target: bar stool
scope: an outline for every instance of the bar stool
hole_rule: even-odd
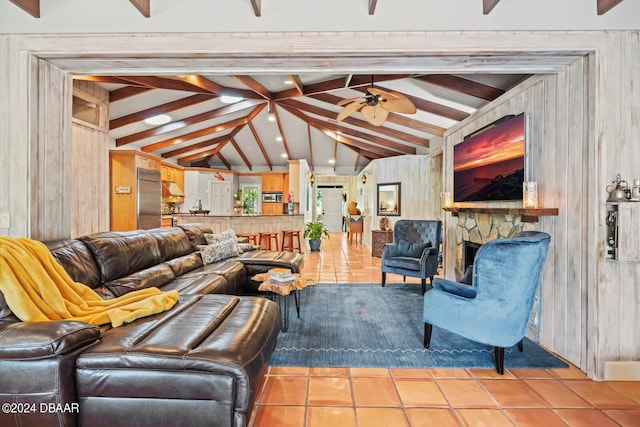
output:
[[[296,250],[302,254],[300,235],[300,231],[296,230],[282,230],[282,251],[289,251],[293,252]],[[287,243],[287,238],[289,239]]]
[[[272,250],[272,239],[275,243],[275,250],[278,251],[279,249],[278,236],[278,232],[259,232],[259,244],[262,249],[263,244],[264,242],[264,250]]]
[[[237,234],[237,237],[244,237],[248,239],[248,242],[254,245],[258,245],[258,236],[255,234]]]

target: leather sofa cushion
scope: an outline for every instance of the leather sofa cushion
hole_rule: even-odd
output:
[[[145,231],[134,231],[130,232],[108,232],[92,234],[81,238],[90,250],[100,271],[101,281],[105,283],[131,274],[160,263],[162,258],[158,242],[154,236]]]
[[[169,228],[162,228],[150,230],[148,232],[158,240],[162,261],[166,261],[192,253],[195,249],[195,248],[184,231],[178,227],[173,227]]]
[[[230,286],[226,279],[221,275],[203,274],[197,275],[178,277],[173,281],[162,287],[162,291],[177,290],[181,295],[196,294],[229,294],[232,292],[227,292]]]
[[[44,242],[53,256],[75,282],[82,283],[92,288],[96,288],[101,284],[100,275],[93,257],[87,246],[82,241],[75,239],[68,239],[64,240],[60,240]]]
[[[2,345],[0,345],[0,359],[37,359],[62,355],[96,342],[100,336],[100,329],[96,326],[87,323],[75,321],[48,321],[44,322],[21,322],[3,325],[0,331]]]
[[[165,262],[172,270],[176,277],[196,269],[203,266],[203,262],[202,257],[198,252],[194,252],[184,256],[177,258],[172,259]]]
[[[165,263],[156,265],[121,278],[106,282],[104,286],[110,290],[116,296],[120,296],[132,291],[152,287],[160,287],[170,282],[175,279],[174,271]]]
[[[246,252],[240,255],[235,259],[246,265],[256,265],[270,267],[281,267],[291,269],[293,273],[300,273],[304,265],[304,259],[301,253],[285,251],[281,252],[260,250],[256,251]]]
[[[207,242],[204,236],[205,233],[212,234],[212,229],[208,226],[197,224],[182,224],[178,226],[187,234],[187,236],[194,246],[201,245],[206,245]]]

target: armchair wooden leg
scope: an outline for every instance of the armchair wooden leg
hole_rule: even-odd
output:
[[[381,283],[382,281],[382,287],[385,287],[386,277],[386,272],[382,272],[382,278]]]
[[[423,295],[426,291],[426,280],[427,279],[423,278],[421,280],[421,289]]]
[[[521,340],[517,343],[517,347],[520,352],[523,352],[523,340]]]
[[[424,325],[424,343],[423,341],[424,348],[429,348],[432,332],[432,325],[425,322]]]
[[[494,348],[495,358],[496,369],[498,373],[498,374],[503,375],[504,373],[504,357],[505,349],[502,347],[496,347]]]
[[[407,283],[406,282],[406,276],[403,276],[403,282]]]

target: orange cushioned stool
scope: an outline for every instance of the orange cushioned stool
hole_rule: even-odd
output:
[[[302,253],[300,235],[300,231],[296,230],[282,230],[282,251],[289,251],[293,252],[297,250],[298,252]]]
[[[278,232],[259,232],[259,243],[260,247],[266,250],[274,250],[278,251],[279,249],[278,236]],[[272,248],[272,239],[275,243],[275,249]],[[264,247],[262,246],[264,242]]]

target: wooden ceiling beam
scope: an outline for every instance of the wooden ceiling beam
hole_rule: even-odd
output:
[[[103,83],[124,84],[122,85],[141,87],[148,87],[147,85],[137,84],[131,82],[123,79],[117,76],[107,76],[85,75],[74,75],[73,78],[75,80],[96,82]]]
[[[160,126],[139,132],[116,139],[116,145],[117,147],[142,140],[151,137],[186,127],[187,126],[213,119],[229,114],[237,112],[254,106],[261,101],[255,100],[245,100],[232,104],[230,104],[220,108],[189,117]],[[172,139],[180,138],[183,136],[177,136]]]
[[[153,76],[118,76],[120,79],[153,88],[162,89],[183,91],[201,93],[212,93],[209,91],[184,81],[168,78]]]
[[[257,99],[259,98],[253,91],[249,90],[238,89],[225,87],[207,78],[197,75],[181,75],[177,76],[171,76],[172,79],[184,82],[203,90],[214,94],[232,96],[250,99]]]
[[[377,0],[369,0],[369,9],[368,11],[369,15],[374,15],[377,4]]]
[[[371,75],[353,75],[350,80],[347,87],[345,85],[345,78],[343,77],[316,83],[304,86],[304,95],[308,96],[316,94],[338,90],[346,87],[352,88],[360,86],[371,85]],[[275,100],[287,99],[300,96],[297,89],[293,88],[292,89],[288,89],[272,94]],[[404,74],[386,74],[382,75],[374,75],[374,80],[378,82],[401,79],[409,77],[412,75]]]
[[[261,17],[261,0],[250,0],[251,5],[253,9],[254,13],[256,17]]]
[[[309,147],[310,158],[309,159],[310,163],[309,165],[312,172],[314,170],[313,151],[312,140],[311,127],[308,121],[307,122],[307,132]]]
[[[357,172],[357,169],[359,161],[361,156],[359,152],[356,157],[356,159],[354,165],[354,172]]]
[[[227,142],[223,142],[214,148],[188,156],[177,159],[177,162],[180,164],[192,162],[199,159],[208,157],[210,158],[216,155],[224,146]],[[208,158],[207,160],[206,162],[208,162]]]
[[[272,100],[273,96],[269,90],[255,79],[249,76],[245,75],[233,75],[232,78],[237,81],[249,88],[253,92],[254,92],[262,97],[266,100]]]
[[[597,0],[597,15],[602,15],[604,14],[617,5],[623,1],[621,0]]]
[[[248,125],[261,152],[270,170],[273,170],[273,166],[269,157],[256,130],[251,121],[250,122],[249,120]]]
[[[149,91],[154,90],[154,89],[146,87],[126,86],[119,89],[109,92],[109,99],[110,103],[114,103]]]
[[[165,114],[198,104],[212,99],[216,95],[202,94],[196,94],[167,103],[131,114],[110,120],[109,125],[109,130],[115,129],[161,114]]]
[[[499,2],[501,0],[482,0],[483,2],[483,13],[484,15],[488,15]]]
[[[505,93],[504,90],[449,74],[431,74],[429,75],[415,76],[414,78],[424,82],[442,87],[454,91],[486,100],[491,101]]]
[[[14,4],[35,18],[40,18],[40,0],[9,0]]]
[[[291,159],[291,155],[286,138],[286,137],[280,118],[277,108],[274,108],[274,112],[276,120],[276,121],[285,151],[286,155],[287,155],[287,159]]]
[[[375,133],[385,135],[409,143],[423,147],[429,147],[429,140],[425,138],[420,137],[400,131],[383,127],[376,127],[363,120],[358,119],[351,117],[347,117],[343,122]],[[291,107],[330,119],[335,119],[338,113],[296,100],[291,99],[281,101],[278,103],[287,105]],[[313,97],[324,102],[327,102],[335,105],[342,98],[329,94],[320,94]]]
[[[219,151],[216,154],[216,155],[227,168],[229,170],[231,170],[232,169],[230,164],[222,154],[219,149]]]
[[[175,157],[208,147],[222,143],[227,140],[234,137],[245,125],[239,125],[231,132],[227,134],[216,137],[211,139],[187,146],[166,152],[161,155],[164,158],[170,158]]]
[[[141,147],[141,151],[146,152],[151,152],[187,142],[187,141],[207,136],[238,126],[246,124],[246,118],[242,118],[232,120],[216,125],[171,138]]]
[[[150,0],[130,0],[130,1],[142,15],[146,18],[150,18],[151,16],[151,9]]]
[[[235,149],[236,151],[242,159],[245,164],[249,170],[252,170],[252,166],[248,159],[234,138],[230,138],[230,142]]]

